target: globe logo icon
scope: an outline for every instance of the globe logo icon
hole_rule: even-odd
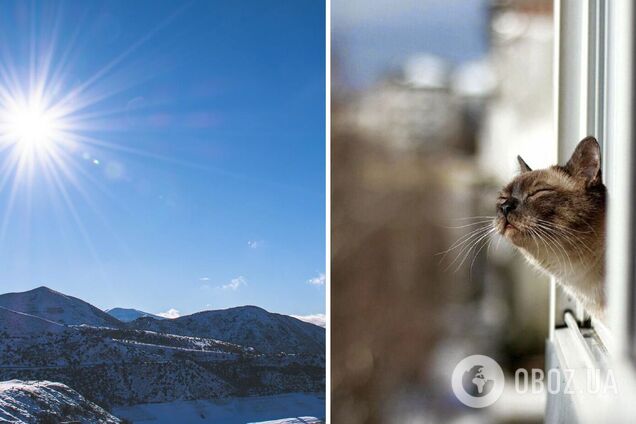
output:
[[[495,380],[485,375],[484,366],[482,365],[476,365],[465,371],[462,377],[462,384],[465,391],[471,395],[477,397],[483,397],[490,393],[494,387]]]
[[[503,392],[505,381],[503,371],[497,362],[485,355],[473,355],[465,358],[458,363],[453,371],[452,380],[452,388],[455,395],[463,404],[473,408],[481,408],[489,406],[496,402]]]

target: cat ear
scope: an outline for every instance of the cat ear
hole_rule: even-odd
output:
[[[521,173],[532,171],[532,170],[522,158],[518,154],[517,158],[520,168]]]
[[[569,174],[575,177],[585,179],[588,185],[593,185],[601,182],[600,155],[600,147],[596,139],[591,136],[589,136],[580,141],[571,157],[565,167]]]

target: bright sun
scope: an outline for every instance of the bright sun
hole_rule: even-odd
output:
[[[65,179],[76,179],[72,169],[72,160],[80,144],[77,129],[76,102],[81,99],[74,90],[63,96],[54,96],[55,91],[49,91],[43,82],[37,82],[28,89],[18,84],[2,84],[2,74],[0,71],[0,193],[9,180],[13,180],[14,189],[24,183],[31,184],[37,174],[43,176],[51,183],[59,185]]]
[[[59,124],[54,117],[51,112],[34,103],[24,105],[16,106],[10,110],[6,111],[7,115],[5,118],[7,136],[12,142],[16,143],[19,148],[25,151],[29,151],[48,150],[55,141],[56,134],[59,129]]]

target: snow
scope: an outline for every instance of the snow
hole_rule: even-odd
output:
[[[290,393],[270,396],[246,397],[238,397],[210,400],[184,401],[177,401],[168,403],[146,404],[115,408],[112,413],[121,418],[125,418],[135,423],[162,424],[176,423],[185,424],[195,423],[199,424],[212,423],[237,424],[254,423],[274,423],[279,424],[314,423],[324,421],[325,413],[325,398],[323,394],[309,393]]]
[[[12,380],[0,382],[0,422],[19,423],[50,422],[57,422],[62,419],[75,422],[98,422],[106,424],[120,423],[120,420],[93,403],[87,400],[78,393],[64,384],[45,381],[29,381]]]
[[[316,417],[312,417],[306,416],[308,417],[286,418],[278,420],[263,421],[258,423],[248,423],[251,424],[319,424],[323,422]]]
[[[23,337],[29,335],[48,333],[59,333],[65,331],[65,327],[60,324],[34,316],[27,314],[10,310],[0,306],[0,333],[4,332],[5,334]]]
[[[260,352],[267,353],[279,353],[277,352],[324,354],[325,350],[325,329],[316,325],[285,315],[272,313],[255,306],[243,306],[223,310],[205,311],[169,320],[159,321],[147,318],[141,318],[129,323],[134,328],[187,336],[195,336],[222,340],[248,347],[252,347]]]
[[[104,407],[139,405],[124,410],[153,422],[188,422],[180,415],[173,421],[162,419],[173,409],[202,423],[201,415],[222,418],[214,422],[272,421],[291,424],[313,417],[324,417],[324,396],[301,394],[325,391],[325,329],[284,315],[275,314],[253,306],[240,307],[217,311],[207,311],[172,320],[158,320],[144,316],[126,324],[81,300],[43,287],[25,292],[0,295],[0,380],[31,380],[24,386],[14,381],[8,393],[5,389],[0,411],[9,422],[38,422],[38,415],[50,409],[56,413],[88,399]],[[94,413],[92,406],[78,412]],[[82,400],[72,400],[83,395]]]
[[[129,308],[125,308],[115,307],[117,308],[106,309],[105,312],[123,322],[130,322],[141,317],[147,317],[160,320],[165,318],[156,315],[135,309]]]
[[[68,327],[50,323],[65,330],[59,333],[5,334],[0,331],[0,379],[43,379],[63,382],[101,405],[126,405],[140,403],[164,402],[233,396],[268,395],[279,393],[308,391],[315,392],[324,388],[324,355],[288,354],[260,354],[240,346],[205,338],[172,335],[135,330],[99,328],[86,326]],[[18,318],[26,317],[29,321],[33,318],[23,314],[15,314]]]
[[[300,320],[306,322],[325,328],[326,328],[326,315],[324,314],[311,314],[309,315],[289,315],[292,317]]]

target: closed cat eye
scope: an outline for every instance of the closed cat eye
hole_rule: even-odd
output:
[[[540,193],[553,192],[554,192],[554,190],[549,188],[543,188],[530,193],[530,194],[527,195],[527,197],[531,197],[536,195]]]

